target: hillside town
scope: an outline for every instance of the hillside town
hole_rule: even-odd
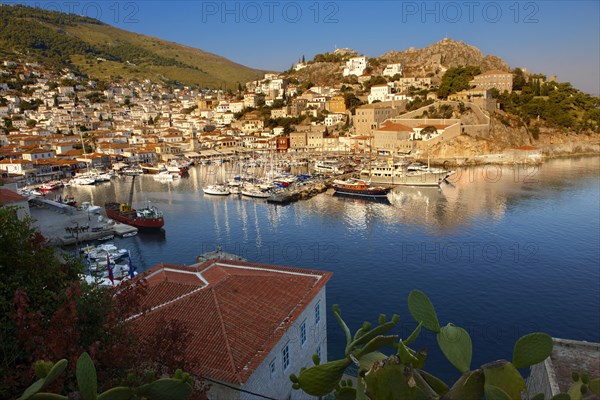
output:
[[[496,108],[496,101],[490,97],[490,89],[512,92],[512,74],[507,71],[488,71],[474,77],[471,89],[455,93],[436,105],[445,105],[447,113],[426,113],[437,100],[433,78],[424,76],[403,76],[402,64],[388,64],[375,73],[370,67],[366,57],[351,57],[346,62],[342,74],[357,83],[328,86],[310,86],[289,74],[268,73],[260,80],[248,82],[236,92],[183,87],[170,87],[149,81],[113,82],[103,84],[78,76],[67,69],[54,73],[38,63],[3,60],[1,73],[6,83],[0,84],[0,112],[4,133],[0,135],[0,170],[5,178],[22,176],[31,183],[70,177],[82,167],[107,168],[116,163],[135,164],[155,164],[181,158],[199,161],[236,152],[272,152],[302,155],[313,153],[351,154],[366,153],[394,156],[424,154],[429,147],[442,140],[448,140],[465,132],[484,135],[489,129],[489,112]],[[453,107],[471,108],[475,117],[470,123],[464,123]],[[407,106],[415,103],[415,98],[425,106],[409,112]],[[300,61],[293,70],[299,71],[308,66]],[[364,82],[386,82],[372,85],[366,91]]]
[[[552,76],[513,66],[466,43],[446,38],[420,49],[411,47],[370,57],[380,47],[364,46],[365,54],[333,44],[332,51],[299,58],[285,71],[272,71],[263,50],[289,60],[301,54],[278,53],[276,44],[257,50],[250,36],[238,40],[264,65],[247,66],[209,52],[223,52],[228,38],[214,35],[213,25],[180,23],[187,37],[181,44],[121,29],[115,16],[134,7],[124,20],[135,18],[137,3],[113,4],[116,28],[92,17],[35,7],[0,5],[0,303],[3,329],[0,398],[99,398],[196,400],[437,399],[591,399],[600,394],[599,300],[600,99]],[[378,46],[406,45],[392,34],[386,43],[378,26],[359,30],[338,19],[332,27],[358,46],[372,33]],[[202,9],[222,18],[251,10],[257,4],[203,2]],[[161,5],[155,16],[186,21],[180,7],[148,1],[145,7]],[[320,50],[328,44],[300,44],[298,36],[282,44],[288,52]],[[320,11],[337,11],[338,3],[307,4],[315,22]],[[201,50],[188,38],[193,32],[217,47]],[[227,25],[226,34],[243,35],[246,22]],[[362,4],[355,16],[366,23]],[[540,67],[516,52],[532,69]]]

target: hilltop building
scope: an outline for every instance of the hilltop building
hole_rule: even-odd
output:
[[[344,77],[352,75],[360,76],[363,75],[366,70],[368,64],[367,62],[367,58],[363,56],[364,57],[355,57],[351,58],[346,62],[346,66],[343,71],[343,75]]]
[[[387,65],[383,71],[382,75],[385,76],[392,77],[398,74],[398,75],[402,75],[403,71],[403,67],[401,63],[396,63],[398,64],[391,64]]]
[[[507,91],[508,93],[512,92],[513,77],[513,73],[497,70],[492,70],[481,74],[474,77],[470,82],[471,85],[476,87],[476,89],[482,89],[487,90],[495,88],[501,92]]]

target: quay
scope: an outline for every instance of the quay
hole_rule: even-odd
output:
[[[128,234],[137,233],[137,228],[125,224],[117,223],[110,223],[104,216],[84,210],[46,199],[36,199],[30,203],[30,211],[31,215],[34,220],[34,225],[51,244],[59,246],[67,246],[96,240],[113,235],[122,236]]]
[[[267,199],[267,203],[280,204],[286,204],[300,200],[308,199],[320,193],[327,191],[331,187],[333,179],[348,179],[356,175],[354,172],[341,175],[337,175],[334,177],[328,177],[324,179],[309,182],[300,186],[295,185],[290,188],[279,191]]]

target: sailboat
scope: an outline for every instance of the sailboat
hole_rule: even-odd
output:
[[[202,188],[203,193],[208,195],[221,196],[226,196],[232,193],[231,192],[228,187],[228,186],[222,183],[216,183],[212,184],[206,185]],[[215,166],[215,168],[218,168],[222,175],[222,167],[220,166],[222,163],[222,158],[220,164],[219,162],[219,166]],[[223,180],[221,179],[217,179],[217,182]]]

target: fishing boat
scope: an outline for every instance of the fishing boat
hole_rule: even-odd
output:
[[[133,201],[134,184],[136,176],[133,176],[128,203],[109,202],[105,204],[105,210],[108,218],[133,226],[139,229],[161,229],[164,225],[164,221],[163,214],[156,207],[148,205],[145,207],[137,210],[131,207],[132,199]]]
[[[55,181],[51,182],[46,182],[42,184],[42,185],[38,187],[38,190],[45,193],[55,190],[59,189],[62,185],[62,182],[58,181]]]
[[[334,180],[332,184],[335,191],[337,193],[354,196],[371,197],[386,197],[392,188],[392,187],[371,186],[362,180]]]
[[[225,196],[231,194],[231,192],[227,186],[225,185],[213,184],[215,185],[208,185],[202,189],[204,194],[219,196]]]

